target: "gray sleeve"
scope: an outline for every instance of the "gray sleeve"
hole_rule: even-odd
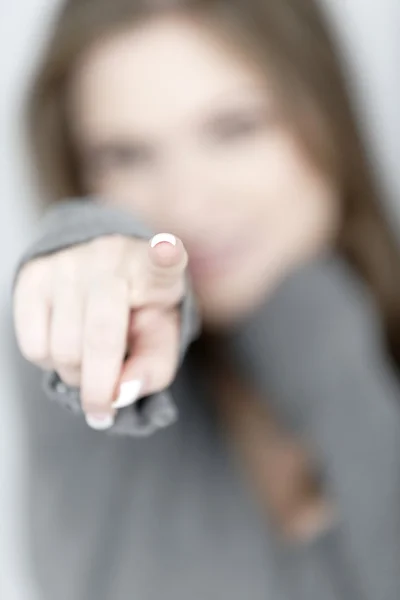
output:
[[[250,379],[285,423],[311,447],[318,462],[329,495],[336,502],[342,525],[343,554],[362,592],[361,597],[370,600],[382,599],[395,600],[400,596],[400,387],[397,373],[387,351],[379,312],[364,286],[344,262],[337,257],[327,257],[301,269],[283,283],[271,299],[245,322],[238,326],[230,339],[229,348],[238,370]]]
[[[119,209],[113,209],[102,205],[100,201],[94,198],[85,199],[67,200],[54,206],[45,216],[39,227],[39,234],[19,261],[14,282],[22,267],[31,260],[106,235],[122,235],[145,239],[151,239],[153,233],[130,214]],[[112,434],[145,436],[174,422],[177,417],[177,408],[168,390],[148,397],[136,404],[119,410],[114,425],[107,431]],[[45,372],[43,382],[46,395],[60,405],[78,414],[82,414],[79,389],[70,387],[64,384],[55,372]],[[181,306],[181,324],[180,357],[181,363],[188,347],[198,334],[200,325],[193,295],[188,280],[186,293]]]

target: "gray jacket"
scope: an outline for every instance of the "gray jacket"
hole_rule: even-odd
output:
[[[296,435],[304,436],[316,456],[327,492],[337,504],[340,521],[313,542],[288,548],[279,543],[267,521],[260,513],[228,449],[213,414],[212,393],[188,348],[199,327],[189,292],[182,306],[182,364],[171,389],[120,411],[114,426],[107,433],[88,430],[79,403],[79,390],[66,387],[53,372],[44,374],[45,393],[54,403],[42,401],[29,409],[32,426],[38,431],[32,444],[32,476],[30,495],[32,554],[44,600],[202,600],[398,600],[400,596],[400,429],[399,384],[384,347],[379,317],[365,287],[338,256],[329,255],[292,273],[260,310],[227,334],[226,347],[239,373],[250,379],[279,416]],[[127,213],[99,206],[95,200],[76,200],[57,205],[44,219],[39,237],[20,262],[107,234],[119,234],[147,238],[152,234]],[[74,416],[60,410],[58,404],[70,409]]]

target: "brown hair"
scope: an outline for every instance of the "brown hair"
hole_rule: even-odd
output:
[[[51,201],[84,194],[79,178],[79,169],[69,136],[63,102],[69,77],[83,51],[102,37],[162,12],[179,11],[201,17],[238,51],[248,55],[256,65],[274,76],[287,115],[312,158],[335,174],[340,185],[342,202],[342,222],[338,242],[340,249],[368,283],[380,307],[386,329],[389,348],[396,362],[400,366],[400,262],[396,246],[382,209],[381,200],[350,104],[343,75],[329,35],[314,0],[68,0],[62,10],[34,81],[28,104],[29,129],[33,158],[44,196]],[[321,127],[313,128],[308,117],[311,108]]]

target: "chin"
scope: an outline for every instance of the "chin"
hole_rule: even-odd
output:
[[[226,330],[248,317],[259,305],[264,298],[265,294],[250,297],[249,295],[243,296],[233,292],[227,299],[225,291],[224,297],[212,297],[208,296],[206,299],[198,298],[198,304],[204,328],[209,331],[221,331]]]
[[[237,277],[228,282],[227,278],[218,285],[209,286],[195,289],[203,325],[207,330],[225,330],[239,323],[247,318],[268,300],[285,276],[286,270],[282,268],[270,268],[249,273],[244,277]]]

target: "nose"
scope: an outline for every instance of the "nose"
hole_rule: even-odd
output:
[[[181,147],[180,149],[175,148],[174,153],[167,158],[160,174],[158,194],[162,208],[163,222],[170,225],[170,229],[178,234],[189,230],[193,232],[201,229],[207,220],[207,213],[209,212],[212,193],[210,182],[205,169],[204,158],[193,150]]]

